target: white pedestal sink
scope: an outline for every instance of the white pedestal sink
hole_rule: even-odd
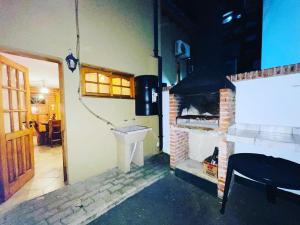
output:
[[[137,165],[143,167],[144,163],[143,142],[147,132],[151,130],[151,128],[140,126],[135,125],[133,126],[129,126],[112,129],[117,139],[118,151],[118,168],[124,172],[129,172],[130,170],[130,166],[131,162],[133,162]]]

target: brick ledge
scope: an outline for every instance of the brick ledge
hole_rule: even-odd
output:
[[[255,79],[272,77],[276,76],[280,76],[298,73],[300,73],[300,63],[296,63],[298,64],[293,64],[276,67],[271,68],[262,70],[248,72],[231,75],[227,76],[227,77],[230,81],[235,82],[246,80],[250,80]]]

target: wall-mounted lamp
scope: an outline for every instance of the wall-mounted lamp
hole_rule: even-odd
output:
[[[65,59],[67,63],[68,67],[72,72],[76,69],[78,61],[79,60],[75,58],[72,53],[69,53],[69,54]]]

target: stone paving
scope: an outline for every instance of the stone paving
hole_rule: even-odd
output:
[[[64,224],[86,224],[92,221],[116,205],[150,185],[165,176],[169,173],[169,166],[165,154],[160,154],[147,159],[143,167],[138,167],[133,164],[130,173],[123,173],[117,169],[113,169],[105,173],[98,176],[92,177],[84,181],[69,185],[55,191],[34,199],[22,203],[13,209],[0,216],[0,225],[29,224],[35,224],[44,225],[53,224],[57,225]]]

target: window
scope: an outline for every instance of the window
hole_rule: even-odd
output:
[[[82,95],[87,96],[111,97],[120,98],[134,98],[134,76],[130,74],[125,73],[111,70],[102,68],[98,68],[90,66],[85,66],[83,65],[81,69],[81,81]]]

